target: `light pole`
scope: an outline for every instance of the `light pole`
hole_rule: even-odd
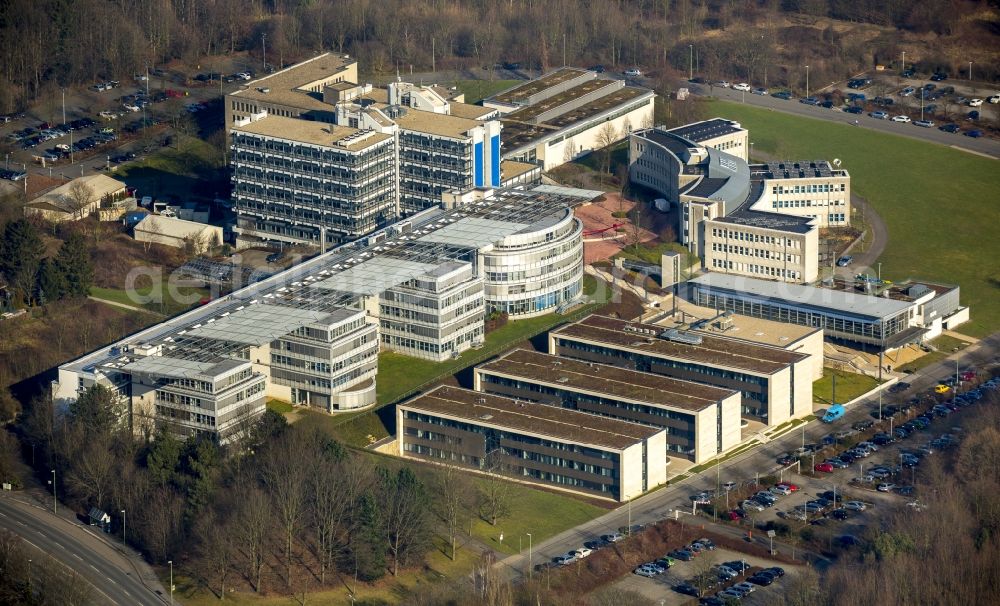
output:
[[[126,510],[122,508],[121,512],[123,520],[123,546],[127,544],[126,541]]]
[[[532,559],[532,533],[526,533],[529,540],[529,567],[528,571],[529,573],[529,578],[531,578],[533,572]]]
[[[808,99],[809,95],[809,65],[805,65],[806,75],[806,96]]]
[[[693,79],[693,44],[689,44],[689,81]]]
[[[170,570],[170,588],[169,586],[170,602],[171,606],[173,605],[173,595],[174,591],[173,574],[173,564],[171,559],[168,563]]]
[[[902,51],[902,56],[900,73],[905,72],[905,59],[906,51]]]
[[[263,69],[264,73],[266,73],[266,33],[262,33],[262,51]]]
[[[56,470],[52,468],[51,472],[52,476],[53,494],[53,512],[57,514],[57,501],[56,478]]]
[[[65,126],[66,122],[65,97],[65,90],[64,88],[61,90],[62,94],[62,118],[63,118],[62,122]]]
[[[970,84],[972,81],[972,68],[973,62],[971,61],[969,61],[969,76]]]

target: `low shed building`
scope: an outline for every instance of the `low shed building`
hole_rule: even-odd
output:
[[[137,241],[156,243],[179,248],[184,248],[190,246],[193,253],[200,253],[223,242],[223,228],[216,226],[157,215],[148,215],[137,224],[134,229],[134,236]]]

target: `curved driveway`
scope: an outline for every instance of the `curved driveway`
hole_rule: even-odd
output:
[[[28,505],[4,494],[0,499],[0,527],[10,530],[28,542],[74,571],[94,587],[94,602],[102,604],[160,606],[167,602],[162,593],[158,594],[144,585],[130,563],[124,557],[82,526],[34,506]]]
[[[684,83],[694,94],[709,96],[792,114],[852,125],[857,119],[860,127],[903,136],[919,140],[937,143],[966,151],[984,155],[995,159],[1000,158],[1000,141],[988,137],[972,138],[956,133],[947,133],[934,128],[925,128],[909,124],[871,118],[866,114],[848,114],[838,109],[829,109],[800,103],[798,99],[785,100],[718,87]]]

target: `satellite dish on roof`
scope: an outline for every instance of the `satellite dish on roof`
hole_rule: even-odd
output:
[[[835,167],[840,167],[841,163],[841,161],[839,158],[835,158],[832,163]]]

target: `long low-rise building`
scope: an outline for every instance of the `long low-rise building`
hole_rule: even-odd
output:
[[[442,386],[398,405],[396,410],[398,447],[401,456],[486,473],[504,475],[519,481],[543,485],[588,496],[619,501],[628,501],[666,482],[666,469],[662,454],[667,447],[664,429],[555,407],[535,405],[500,396],[452,387]]]
[[[883,351],[931,338],[968,320],[969,310],[959,304],[959,287],[920,282],[886,287],[872,283],[868,277],[857,285],[844,285],[848,290],[792,284],[714,273],[689,280],[689,296],[695,304],[722,310],[729,310],[739,314],[790,323],[824,328],[826,337],[866,346],[874,346]],[[856,289],[859,287],[879,290],[880,296]]]
[[[563,326],[549,332],[549,353],[556,355],[665,375],[679,379],[740,391],[743,416],[771,426],[778,425],[790,419],[803,417],[812,413],[813,364],[809,354],[748,342],[733,338],[694,333],[596,315],[591,315],[578,322]]]
[[[695,463],[701,463],[741,443],[740,395],[736,391],[613,366],[519,349],[475,367],[474,386],[476,390],[662,428],[666,431],[666,454],[689,459]]]

